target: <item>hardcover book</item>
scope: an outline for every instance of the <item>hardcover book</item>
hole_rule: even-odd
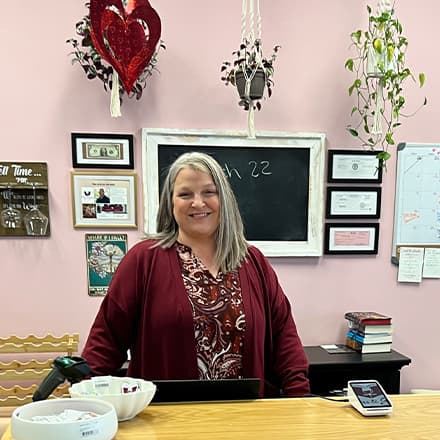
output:
[[[390,352],[391,350],[391,343],[364,344],[363,344],[358,341],[347,336],[346,341],[346,345],[351,348],[363,354],[371,353],[375,353]]]
[[[378,325],[391,324],[391,317],[375,312],[369,312],[349,312],[345,313],[344,317],[348,320],[363,326],[370,325]]]
[[[348,328],[351,330],[357,331],[364,334],[372,334],[385,333],[392,334],[393,332],[392,324],[378,325],[369,325],[363,326],[356,323],[352,321],[348,321]]]
[[[359,342],[363,344],[369,344],[388,343],[392,343],[392,335],[387,333],[369,334],[366,335],[355,331],[350,330],[346,336]]]

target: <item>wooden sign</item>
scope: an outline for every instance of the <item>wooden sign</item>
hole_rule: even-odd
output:
[[[0,162],[0,236],[50,236],[48,187],[47,163],[35,162]]]

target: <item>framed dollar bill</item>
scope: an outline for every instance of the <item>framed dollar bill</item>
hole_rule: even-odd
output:
[[[74,168],[102,168],[125,169],[134,169],[134,158],[133,135],[129,134],[109,134],[97,133],[93,134],[85,133],[71,133],[72,153],[72,163]]]

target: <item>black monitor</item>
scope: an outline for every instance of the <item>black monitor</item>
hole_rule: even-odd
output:
[[[157,387],[155,395],[152,402],[182,402],[232,400],[254,400],[260,398],[260,379],[254,378],[244,378],[240,379],[195,380],[153,380]]]

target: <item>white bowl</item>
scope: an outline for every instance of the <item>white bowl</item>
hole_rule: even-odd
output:
[[[60,398],[33,402],[14,409],[11,419],[11,433],[14,440],[76,440],[84,438],[88,440],[112,440],[116,433],[118,428],[117,416],[113,406],[107,402],[95,399],[82,399]],[[51,422],[33,421],[32,418],[36,416],[47,416],[60,414],[69,409],[80,411],[91,412],[98,414],[96,417],[90,419],[65,422]]]
[[[69,390],[71,397],[78,398],[88,398],[99,399],[111,403],[115,408],[119,421],[125,421],[133,418],[149,405],[156,391],[156,385],[152,382],[141,379],[126,377],[98,376],[72,385]],[[123,393],[123,387],[130,390],[135,389],[137,391]]]

